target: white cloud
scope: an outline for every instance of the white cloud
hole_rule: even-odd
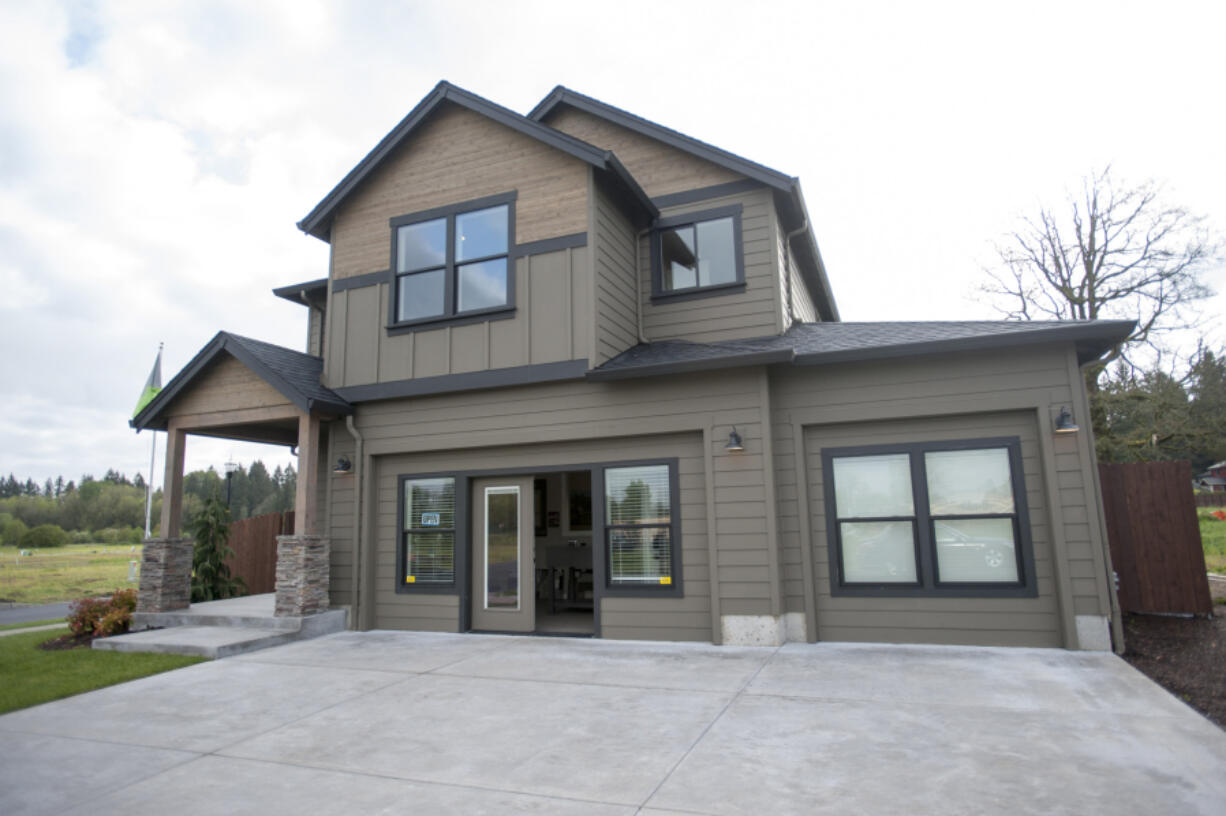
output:
[[[800,177],[839,303],[846,319],[989,318],[990,309],[968,296],[996,237],[1090,169],[1112,161],[1123,176],[1167,180],[1172,197],[1226,227],[1223,108],[1215,104],[1226,59],[1217,39],[1226,17],[1219,5],[1035,4],[1005,8],[981,4],[623,3],[615,14],[579,3],[438,2],[341,4],[297,0],[255,3],[9,3],[0,8],[0,28],[17,47],[0,50],[0,377],[10,409],[0,424],[0,469],[34,477],[147,468],[148,436],[134,437],[125,422],[162,339],[168,379],[220,328],[295,347],[303,343],[305,311],[270,296],[273,286],[321,277],[328,249],[293,226],[441,77],[524,112],[559,82]],[[238,445],[192,439],[188,466],[220,465]],[[1226,314],[1226,297],[1206,307]],[[1211,282],[1226,291],[1223,272]]]

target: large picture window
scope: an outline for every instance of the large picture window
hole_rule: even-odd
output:
[[[676,523],[677,501],[674,467],[667,464],[647,464],[634,466],[612,467],[604,469],[604,528],[607,547],[608,581],[609,588],[630,587],[665,589],[677,586],[679,581],[679,561]]]
[[[824,450],[823,461],[830,547],[832,591],[838,594],[1034,594],[1033,565],[1018,439],[1010,438]]]
[[[453,586],[455,582],[455,547],[456,509],[455,478],[402,479],[402,539],[404,574],[404,584],[411,586]]]
[[[690,295],[715,294],[744,288],[744,268],[741,244],[741,206],[735,205],[686,215],[658,219],[653,236],[653,297],[665,299]]]
[[[513,286],[510,248],[513,241],[513,193],[391,219],[393,286],[390,308],[390,324],[395,327],[485,315],[513,308]]]

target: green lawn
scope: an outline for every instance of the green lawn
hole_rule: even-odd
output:
[[[65,622],[63,617],[56,619],[50,619],[34,621],[14,623],[0,625],[0,631],[4,631],[28,628]]]
[[[87,648],[59,651],[45,651],[37,648],[39,643],[68,632],[67,628],[0,637],[0,714],[201,662],[207,658],[157,654],[105,652]]]
[[[138,577],[142,546],[83,544],[35,551],[31,556],[20,556],[17,548],[0,546],[0,600],[17,603],[36,604],[75,600],[82,597],[110,594],[113,590],[136,586],[136,582],[128,582],[129,561],[136,560]]]
[[[1221,508],[1198,508],[1200,531],[1207,569],[1212,572],[1226,573],[1226,521],[1217,520],[1209,515],[1212,510]]]

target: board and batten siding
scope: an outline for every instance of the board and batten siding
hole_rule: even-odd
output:
[[[588,231],[593,260],[595,353],[591,359],[592,368],[598,366],[638,343],[638,315],[636,311],[635,261],[634,254],[636,230],[628,218],[600,184],[594,181],[589,199],[592,203]]]
[[[545,121],[547,125],[605,150],[613,151],[646,193],[653,197],[742,180],[742,175],[586,112],[564,105],[553,112]]]
[[[768,615],[777,590],[767,565],[768,498],[765,485],[761,412],[761,372],[748,369],[678,378],[606,383],[568,382],[363,403],[355,419],[375,467],[373,521],[374,572],[369,573],[376,627],[455,629],[460,613],[454,597],[396,593],[396,477],[406,473],[519,468],[531,475],[534,467],[673,457],[680,461],[684,598],[605,598],[601,608],[603,637],[712,641],[711,565],[714,557],[721,614]],[[339,507],[330,518],[333,535],[348,536],[353,517]],[[746,441],[746,452],[730,453],[724,449],[733,424]],[[332,500],[352,503],[353,497],[334,486]],[[338,600],[346,578],[339,571],[332,588]],[[346,450],[345,434],[337,434],[334,450]],[[333,563],[341,570],[352,561],[335,554]],[[715,541],[708,536],[709,519],[714,518]]]
[[[640,295],[642,299],[644,332],[649,341],[676,339],[698,342],[709,342],[775,335],[782,331],[782,303],[778,269],[780,262],[774,202],[770,192],[766,188],[662,209],[663,217],[680,216],[735,204],[742,205],[741,227],[746,287],[744,291],[691,299],[653,302],[651,243],[647,235],[640,242]]]
[[[519,133],[484,116],[445,102],[428,120],[367,178],[339,207],[331,227],[332,278],[345,278],[388,269],[391,241],[390,218],[517,190],[514,242],[519,244],[585,231],[588,165],[538,140]]]
[[[807,592],[815,593],[816,639],[1042,646],[1076,646],[1073,615],[1107,615],[1109,606],[1100,532],[1094,513],[1092,462],[1085,450],[1084,434],[1060,437],[1052,433],[1052,417],[1062,405],[1073,405],[1079,372],[1070,347],[1043,347],[780,370],[772,378],[773,430],[785,609],[807,613]],[[821,460],[822,447],[977,438],[1015,435],[1020,438],[1035,557],[1038,598],[883,598],[831,596]],[[806,456],[798,467],[797,451]]]
[[[391,285],[384,283],[332,293],[329,302],[324,385],[335,388],[568,360],[590,358],[592,299],[587,247],[577,247],[517,258],[514,263],[516,309],[513,317],[463,325],[424,328],[404,334],[389,334],[386,328]]]

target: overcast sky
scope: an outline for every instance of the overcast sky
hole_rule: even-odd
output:
[[[0,1],[0,346],[0,472],[35,478],[149,470],[149,436],[126,425],[161,340],[165,342],[164,379],[168,381],[220,328],[300,349],[305,341],[306,310],[274,297],[270,288],[325,276],[328,248],[293,225],[442,78],[524,113],[559,83],[799,177],[844,320],[993,318],[996,313],[972,294],[998,238],[1041,203],[1055,203],[1088,172],[1109,163],[1123,179],[1162,181],[1169,199],[1206,216],[1219,232],[1226,228],[1226,3],[716,3],[361,2],[104,3]],[[261,458],[271,467],[291,461],[286,449],[189,438],[188,469]],[[1222,326],[1226,295],[1204,305]],[[1207,282],[1226,291],[1226,273],[1218,268]]]

